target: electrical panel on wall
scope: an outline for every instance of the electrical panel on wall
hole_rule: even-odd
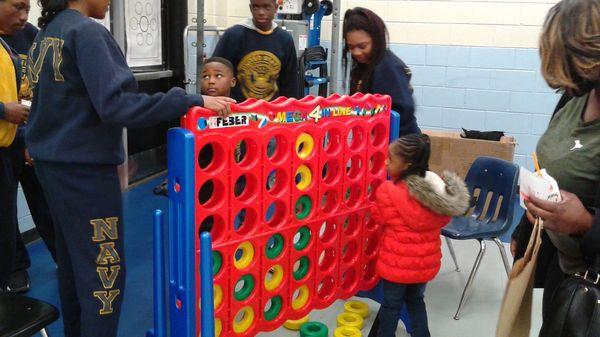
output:
[[[302,0],[278,0],[278,14],[301,14],[302,12],[302,6],[304,1]]]

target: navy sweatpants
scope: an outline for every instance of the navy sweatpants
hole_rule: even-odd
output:
[[[8,278],[13,270],[15,257],[15,241],[17,229],[17,182],[14,178],[14,164],[12,157],[11,149],[4,147],[0,147],[0,289],[6,289]]]
[[[45,162],[36,162],[36,172],[45,193],[55,225],[60,299],[65,332],[65,337],[116,337],[125,283],[125,265],[123,245],[122,198],[116,165],[94,165]]]
[[[47,247],[53,259],[56,263],[54,228],[51,215],[46,200],[39,182],[35,173],[35,167],[25,165],[25,145],[22,137],[17,137],[11,147],[15,179],[20,183],[30,211],[31,216],[37,231]],[[16,236],[16,253],[13,271],[29,269],[31,263],[24,242],[17,227]]]

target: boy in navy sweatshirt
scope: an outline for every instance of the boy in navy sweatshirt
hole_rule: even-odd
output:
[[[168,92],[149,95],[138,92],[137,84],[117,44],[106,28],[90,18],[103,19],[108,8],[108,0],[42,0],[42,16],[39,20],[40,31],[30,51],[28,61],[28,77],[33,89],[33,98],[26,142],[31,156],[36,162],[36,172],[44,190],[55,225],[60,299],[65,332],[65,336],[104,337],[116,337],[125,281],[125,265],[123,243],[122,197],[116,166],[123,162],[122,127],[139,128],[180,117],[192,106],[204,106],[226,116],[230,110],[229,105],[235,102],[231,98],[188,95],[180,88],[173,88]]]
[[[227,59],[233,64],[236,74],[238,85],[233,89],[232,97],[239,101],[250,98],[263,99],[269,101],[281,96],[292,98],[297,98],[299,89],[298,63],[295,46],[291,34],[281,29],[273,21],[277,8],[277,0],[250,0],[250,9],[253,17],[240,24],[229,28],[219,40],[213,55]]]
[[[15,139],[11,147],[14,179],[15,183],[20,183],[37,232],[43,240],[55,262],[55,240],[52,220],[45,197],[34,171],[33,161],[29,157],[25,145],[24,136],[25,124],[19,126]],[[12,34],[1,35],[2,39],[17,53],[22,72],[22,79],[19,94],[20,100],[31,100],[32,93],[25,76],[27,54],[38,32],[37,28],[29,22],[22,29]],[[16,251],[14,266],[8,282],[8,290],[14,292],[25,292],[30,288],[29,277],[27,270],[30,266],[31,262],[18,227],[15,235]],[[19,0],[26,8],[28,0]]]

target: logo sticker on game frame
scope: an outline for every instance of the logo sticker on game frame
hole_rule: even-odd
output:
[[[237,114],[239,115],[233,115],[226,117],[209,117],[207,123],[208,128],[213,129],[226,128],[243,126],[247,126],[250,124],[250,120],[249,116],[245,115]]]

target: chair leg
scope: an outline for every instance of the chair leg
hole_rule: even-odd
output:
[[[473,281],[478,270],[480,266],[481,261],[485,253],[486,249],[486,245],[484,240],[478,240],[480,244],[480,249],[472,269],[465,287],[462,294],[458,308],[454,317],[455,320],[459,320],[461,311],[465,303],[470,291]]]
[[[447,237],[445,237],[445,240],[452,258],[455,265],[455,271],[459,273],[460,269],[458,265],[456,256],[451,239]]]
[[[42,337],[49,337],[49,334],[45,331],[47,330],[43,329],[39,331],[39,332],[41,336]]]
[[[507,277],[510,273],[511,268],[506,254],[505,248],[503,244],[499,239],[500,238],[494,238],[493,240],[497,245],[499,249],[504,265],[507,275]]]

